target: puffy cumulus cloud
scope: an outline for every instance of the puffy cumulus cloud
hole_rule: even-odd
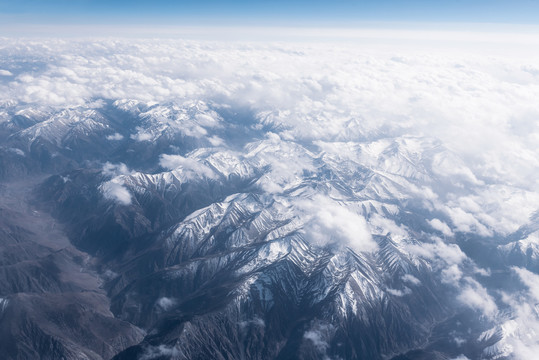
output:
[[[160,165],[165,168],[173,170],[182,170],[186,176],[193,178],[203,176],[209,178],[215,178],[216,176],[215,172],[209,167],[196,159],[180,156],[182,155],[176,155],[162,154],[160,157]]]
[[[123,140],[124,136],[118,133],[113,133],[115,134],[109,135],[105,138],[108,140],[117,141]]]
[[[489,271],[477,267],[473,261],[461,249],[457,244],[448,244],[438,237],[433,237],[433,242],[429,243],[427,242],[420,244],[410,244],[406,245],[406,249],[412,254],[429,260],[434,269],[439,271],[440,281],[454,288],[457,292],[457,301],[463,305],[475,310],[492,319],[498,312],[498,307],[495,300],[489,293],[487,289],[471,276],[477,274],[483,276],[490,276]]]
[[[443,206],[442,209],[451,220],[456,229],[461,232],[474,233],[486,237],[494,235],[491,229],[490,229],[477,219],[477,217],[473,213],[465,211],[463,208],[456,206]]]
[[[470,360],[469,358],[462,354],[454,358],[450,359],[451,360]]]
[[[157,300],[156,305],[160,307],[162,310],[167,311],[174,307],[175,306],[177,302],[176,299],[171,298],[167,297],[162,297]]]
[[[266,326],[265,321],[259,317],[254,317],[254,318],[247,320],[241,321],[238,323],[241,329],[245,329],[248,327],[253,326],[263,328]]]
[[[485,316],[489,317],[493,317],[497,312],[498,308],[493,298],[488,293],[486,289],[480,284],[472,278],[467,277],[465,280],[465,284],[457,298],[460,302],[469,307],[475,310],[482,312]]]
[[[457,244],[453,244],[447,243],[438,237],[434,237],[432,242],[427,242],[420,244],[410,244],[406,245],[406,249],[412,254],[430,260],[435,263],[439,263],[442,268],[446,268],[453,265],[459,265],[469,259]]]
[[[132,201],[132,198],[130,193],[124,186],[122,181],[117,178],[112,179],[112,180],[105,182],[100,185],[100,189],[104,197],[107,199],[115,201],[122,205],[130,205]]]
[[[434,173],[446,177],[451,177],[454,181],[458,181],[459,186],[472,185],[483,185],[482,181],[478,180],[471,170],[465,165],[463,161],[453,155],[441,154],[437,154],[433,157],[431,166]]]
[[[537,99],[539,95],[536,63],[529,57],[482,56],[466,51],[424,51],[410,39],[409,46],[390,51],[380,49],[372,43],[357,45],[335,41],[331,44],[293,43],[238,43],[173,40],[15,40],[4,39],[0,59],[31,59],[40,66],[32,67],[22,60],[17,72],[9,81],[0,83],[2,97],[20,103],[64,107],[84,104],[97,99],[128,99],[154,104],[203,100],[222,109],[248,109],[250,115],[235,120],[245,126],[264,131],[270,129],[282,139],[310,144],[324,142],[360,143],[370,141],[374,146],[361,148],[360,155],[381,149],[387,164],[375,164],[381,170],[420,179],[421,173],[408,173],[409,165],[396,169],[395,164],[416,163],[433,171],[439,181],[480,197],[480,211],[461,208],[459,200],[447,205],[442,193],[449,189],[434,189],[430,200],[438,200],[457,231],[490,236],[496,232],[507,234],[522,225],[537,208],[532,205],[539,190],[539,149],[536,145],[539,138]],[[408,151],[390,159],[386,153],[392,146],[389,138],[434,138],[453,155],[435,154],[430,158],[419,159],[424,143],[418,148],[409,140]],[[207,137],[207,129],[217,127],[219,120],[210,113],[193,116],[195,127],[183,126],[189,137]],[[130,136],[136,141],[150,141],[152,132],[142,129]],[[219,135],[211,134],[209,141],[214,146],[224,145]],[[277,182],[267,182],[267,188],[278,192],[282,186]],[[432,188],[431,184],[417,184],[418,193]],[[399,32],[385,32],[383,38],[400,37]],[[450,41],[452,34],[446,32],[440,41]],[[369,156],[362,156],[354,160],[365,162]],[[11,68],[11,64],[0,63],[0,68]],[[277,172],[279,162],[272,162]]]
[[[373,240],[369,226],[363,216],[350,210],[344,205],[326,196],[318,195],[310,199],[297,200],[295,205],[300,209],[307,218],[304,230],[307,238],[316,244],[323,245],[336,243],[348,246],[356,251],[373,251],[377,249],[377,243]]]
[[[388,288],[386,289],[387,293],[388,293],[394,296],[401,297],[408,295],[412,293],[412,291],[410,288],[406,287],[405,286],[403,290],[397,289]]]
[[[212,146],[216,147],[219,146],[225,145],[225,141],[223,139],[216,135],[214,135],[210,137],[209,136],[208,140]]]
[[[509,307],[508,312],[511,316],[509,320],[500,325],[503,337],[499,341],[499,346],[508,349],[512,358],[519,359],[528,359],[535,358],[539,350],[539,285],[539,275],[523,268],[513,267],[513,272],[525,287],[517,291],[510,293],[502,291],[502,301]]]
[[[310,151],[305,147],[293,141],[287,141],[282,139],[279,135],[272,132],[267,132],[263,140],[253,142],[246,145],[244,149],[244,156],[241,156],[241,161],[253,168],[261,170],[264,174],[256,183],[261,189],[268,193],[277,194],[281,193],[303,182],[306,176],[314,174],[319,170],[316,164],[316,154]]]
[[[114,177],[121,175],[128,175],[132,173],[132,171],[123,163],[114,164],[109,162],[106,162],[103,166],[102,170],[103,174],[107,176]]]
[[[408,232],[405,226],[401,225],[398,225],[392,220],[375,213],[369,217],[368,222],[373,233],[377,233],[380,235],[390,235],[394,239],[398,240],[403,239],[409,236]]]
[[[441,281],[444,283],[451,284],[455,286],[458,286],[463,274],[461,270],[458,265],[454,264],[442,270],[441,275]]]
[[[167,358],[177,358],[183,354],[176,348],[177,347],[164,345],[155,346],[151,346],[146,347],[143,353],[139,358],[141,360],[147,360]]]
[[[484,276],[490,276],[488,271],[477,267],[473,261],[460,248],[457,244],[448,244],[441,239],[434,236],[432,244],[427,242],[420,244],[407,244],[406,249],[413,255],[428,259],[435,270],[439,271],[440,281],[454,288],[457,292],[457,301],[463,305],[477,311],[491,319],[498,313],[498,307],[495,300],[489,293],[487,289],[471,276],[477,274]],[[411,284],[415,284],[415,281],[411,278],[402,279]]]
[[[315,323],[309,330],[305,332],[303,338],[309,342],[322,354],[326,354],[326,352],[329,347],[329,341],[334,333],[336,328],[331,324],[319,323]],[[328,359],[327,355],[323,359]]]
[[[122,205],[130,205],[132,201],[132,196],[124,184],[122,176],[134,173],[123,163],[114,164],[106,161],[102,168],[103,175],[111,178],[110,180],[102,183],[99,187],[99,189],[105,198],[116,202]]]
[[[312,330],[308,330],[310,331],[305,332],[304,337],[305,339],[310,340],[315,347],[321,352],[325,352],[326,350],[329,346],[328,342],[324,340],[320,332]]]
[[[391,236],[410,254],[427,260],[439,274],[442,282],[457,289],[459,301],[490,317],[498,310],[493,298],[471,275],[489,276],[488,271],[478,269],[453,240],[463,233],[483,236],[508,235],[527,224],[539,205],[539,108],[539,69],[534,57],[481,56],[464,51],[424,51],[414,46],[382,49],[373,43],[349,44],[203,42],[178,40],[3,40],[0,49],[0,70],[0,84],[0,122],[8,122],[11,113],[43,119],[58,110],[80,106],[96,109],[109,104],[136,115],[136,126],[130,134],[109,134],[107,140],[151,141],[168,132],[206,140],[205,146],[219,147],[222,164],[192,153],[186,155],[162,154],[159,165],[193,178],[212,178],[230,168],[249,168],[241,172],[250,174],[256,169],[264,172],[256,184],[261,191],[275,197],[292,195],[306,238],[320,245],[340,243],[357,251],[376,250],[372,235]],[[533,303],[538,302],[537,274],[515,267],[514,273],[527,288],[520,294],[504,294],[504,302],[514,310],[517,321],[533,335],[539,334]],[[131,172],[124,164],[104,164],[103,173],[112,178],[99,186],[105,198],[127,205],[133,201],[121,178]],[[401,209],[414,206],[416,201],[429,213],[422,229],[400,225]],[[241,127],[254,134],[240,154],[231,154],[229,132]],[[529,340],[511,340],[516,354],[525,359],[538,352],[537,343]],[[422,283],[410,274],[402,276],[403,288],[386,290],[394,296],[402,296]],[[450,240],[435,237],[419,245],[405,240],[422,232],[436,231]],[[313,329],[304,338],[325,350],[321,329]],[[326,186],[297,188],[314,175],[328,178]],[[174,348],[149,347],[147,357],[173,354]],[[346,181],[351,194],[339,192],[338,181]],[[441,41],[451,41],[451,34],[445,34]],[[398,35],[387,31],[385,38]],[[357,203],[347,202],[348,195]]]
[[[149,132],[145,131],[143,128],[139,127],[137,127],[137,133],[133,134],[130,135],[130,138],[137,141],[141,142],[145,141],[149,141],[153,139],[153,135]]]
[[[534,302],[539,303],[539,275],[536,274],[524,268],[512,267],[513,271],[517,274],[520,280],[523,284],[527,286],[529,294],[532,298]]]
[[[403,281],[413,285],[417,286],[421,284],[421,281],[414,276],[410,274],[405,274],[401,277]]]
[[[446,223],[438,219],[435,218],[431,220],[428,220],[428,222],[431,226],[434,229],[441,232],[443,235],[448,236],[453,236],[453,233],[449,227]]]

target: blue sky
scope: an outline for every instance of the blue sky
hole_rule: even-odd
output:
[[[329,1],[313,0],[235,0],[229,1],[207,0],[182,0],[178,1],[156,0],[14,0],[0,0],[0,18],[5,22],[55,24],[61,23],[154,24],[181,25],[211,24],[254,25],[259,23],[265,25],[277,24],[298,25],[351,25],[369,22],[421,22],[535,24],[539,24],[539,0],[453,0],[449,1],[427,0],[336,0]]]

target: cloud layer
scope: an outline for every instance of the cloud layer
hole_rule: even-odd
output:
[[[412,47],[395,51],[359,44],[249,43],[167,40],[53,40],[41,41],[1,39],[0,46],[0,123],[5,123],[11,114],[53,114],[63,109],[100,108],[109,103],[141,120],[129,135],[114,133],[105,138],[113,143],[133,141],[147,146],[159,137],[171,134],[196,139],[201,148],[185,154],[172,145],[161,153],[154,168],[174,172],[184,182],[262,174],[252,185],[263,195],[282,199],[293,198],[290,205],[300,214],[304,236],[316,245],[341,244],[361,253],[377,250],[376,238],[388,237],[409,255],[428,260],[441,283],[456,289],[456,300],[494,322],[503,305],[515,313],[513,321],[534,334],[538,333],[537,309],[529,304],[538,302],[537,275],[520,267],[511,270],[527,289],[517,294],[501,294],[485,287],[480,280],[491,272],[476,265],[457,244],[459,238],[501,239],[528,225],[539,208],[539,67],[534,59],[473,55],[463,52],[436,52]],[[105,163],[101,172],[109,178],[99,186],[104,197],[121,205],[130,205],[135,195],[124,180],[134,173],[124,164]],[[515,354],[525,355],[536,352],[537,342],[529,338],[506,337]],[[407,284],[399,289],[387,288],[387,293],[399,298],[409,295],[422,281],[407,273],[400,278]],[[326,348],[318,331],[304,334],[322,353]],[[145,357],[176,353],[174,348],[149,348]],[[410,228],[406,223],[410,208],[421,210]],[[315,177],[328,180],[323,186],[319,184],[297,187]],[[46,134],[47,123],[43,125],[27,136]],[[252,137],[229,136],[240,127]],[[158,304],[163,308],[172,306],[171,300],[163,297]],[[421,238],[420,245],[409,239]]]

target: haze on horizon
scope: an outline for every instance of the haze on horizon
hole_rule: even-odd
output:
[[[79,0],[75,1],[61,0],[42,1],[28,0],[15,1],[0,0],[0,17],[2,24],[0,31],[6,35],[10,29],[16,29],[25,26],[78,25],[139,26],[265,26],[312,27],[404,27],[417,26],[470,27],[470,24],[489,24],[490,28],[496,28],[503,24],[534,26],[539,24],[539,3],[526,0],[508,1],[498,0],[481,0],[436,2],[424,0],[382,0],[378,1],[368,0],[309,1],[305,0],[249,1],[244,0],[224,1],[211,0],[193,1],[173,1],[167,0],[145,1],[140,0],[130,1]]]

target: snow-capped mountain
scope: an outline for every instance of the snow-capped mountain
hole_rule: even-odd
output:
[[[373,118],[395,115],[383,106],[370,112],[362,101],[356,108],[344,93],[358,90],[343,78],[311,78],[301,71],[301,82],[283,83],[304,95],[294,100],[270,91],[257,93],[257,81],[272,82],[276,74],[259,74],[239,84],[229,78],[195,83],[155,76],[183,95],[155,102],[150,95],[125,97],[123,92],[107,92],[108,96],[87,97],[68,106],[27,101],[5,101],[0,104],[0,350],[6,359],[39,358],[106,359],[515,359],[537,346],[539,292],[536,287],[539,256],[538,191],[534,184],[515,175],[510,161],[501,162],[494,151],[478,154],[471,139],[468,147],[444,137],[443,125],[431,126],[432,131],[408,131],[414,115],[425,122],[424,113],[412,106],[407,114],[377,127]],[[411,103],[425,101],[429,94],[420,93]],[[205,85],[222,91],[209,94],[201,90]],[[534,152],[521,152],[532,163]],[[145,87],[153,81],[138,78]]]

